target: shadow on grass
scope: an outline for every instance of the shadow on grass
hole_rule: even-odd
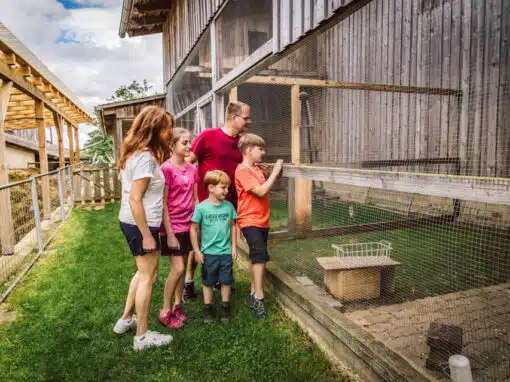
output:
[[[170,347],[136,354],[132,349],[132,335],[117,336],[112,333],[113,325],[121,313],[130,279],[135,270],[135,265],[122,236],[117,221],[118,205],[109,205],[102,211],[75,210],[53,245],[57,252],[41,260],[7,302],[9,308],[18,312],[18,320],[0,327],[0,368],[3,378],[10,381],[25,380],[83,380],[216,381],[224,380],[243,381],[310,381],[343,380],[332,368],[323,355],[295,323],[289,320],[275,303],[269,299],[270,320],[266,322],[255,321],[246,303],[246,295],[249,285],[245,272],[236,270],[236,290],[233,295],[234,318],[229,325],[215,324],[207,326],[201,324],[202,302],[198,301],[186,303],[185,308],[189,318],[184,329],[170,330],[159,325],[157,318],[162,298],[164,282],[169,269],[168,260],[163,258],[154,292],[149,328],[174,335],[174,340]]]

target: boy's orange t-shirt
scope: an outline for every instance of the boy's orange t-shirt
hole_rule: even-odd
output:
[[[262,172],[257,166],[249,167],[241,163],[237,168],[235,174],[235,184],[238,196],[238,223],[241,228],[253,226],[263,228],[270,228],[270,208],[269,197],[266,195],[260,199],[249,191],[256,186],[263,185],[266,180]]]

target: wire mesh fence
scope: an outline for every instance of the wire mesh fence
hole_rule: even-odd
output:
[[[341,302],[344,315],[433,377],[447,379],[449,355],[462,353],[469,358],[475,381],[498,381],[510,379],[510,118],[510,15],[507,2],[495,0],[479,1],[380,0],[369,2],[319,34],[308,35],[293,51],[261,67],[236,89],[237,99],[250,105],[253,122],[249,131],[265,138],[267,163],[282,158],[287,164],[271,195],[271,233],[270,250],[273,262],[295,278],[307,278]],[[371,256],[373,248],[386,242],[392,252],[387,256]],[[337,247],[361,249],[351,256],[337,256]],[[223,93],[224,103],[232,94]]]
[[[27,269],[39,256],[55,234],[58,227],[66,219],[72,208],[74,202],[71,181],[71,167],[67,166],[66,168],[40,175],[32,176],[28,179],[0,187],[0,214],[2,221],[0,232],[1,255],[0,260],[0,302],[4,299]]]

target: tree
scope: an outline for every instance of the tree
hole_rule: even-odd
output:
[[[93,163],[100,164],[106,164],[113,163],[114,159],[113,152],[113,142],[111,136],[105,136],[102,131],[98,126],[97,128],[88,133],[88,139],[84,147],[84,153],[90,157]]]
[[[154,94],[153,86],[149,86],[145,79],[140,83],[134,79],[131,84],[127,85],[123,85],[118,88],[113,94],[110,98],[107,98],[108,101],[120,101],[131,100],[136,98],[143,97]]]

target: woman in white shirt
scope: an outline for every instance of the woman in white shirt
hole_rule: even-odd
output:
[[[150,106],[143,109],[135,119],[124,141],[119,162],[122,181],[122,190],[121,207],[119,215],[120,226],[130,249],[136,261],[137,271],[132,280],[130,285],[123,316],[118,321],[113,329],[115,333],[122,334],[136,327],[136,334],[134,338],[134,350],[142,350],[151,346],[159,346],[168,345],[173,337],[148,330],[148,320],[153,284],[156,278],[159,256],[159,240],[158,236],[162,220],[163,210],[163,194],[165,181],[160,166],[169,156],[170,138],[172,134],[174,122],[173,116],[160,107]],[[133,308],[136,308],[137,318],[133,316]]]

